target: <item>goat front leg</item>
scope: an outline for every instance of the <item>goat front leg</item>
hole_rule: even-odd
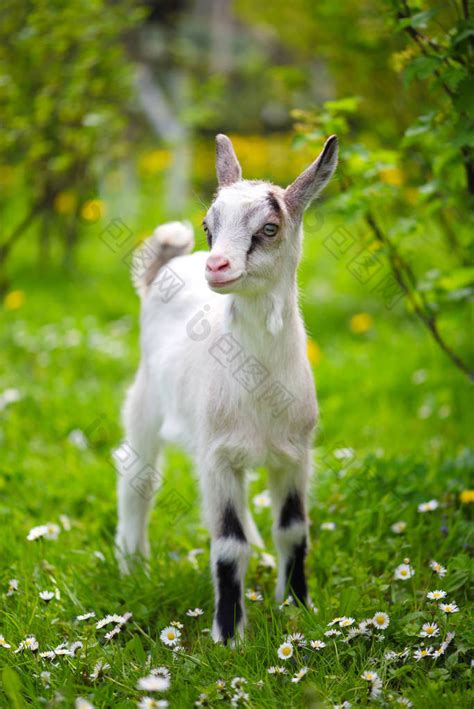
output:
[[[285,597],[288,592],[298,602],[307,605],[308,601],[308,594],[305,570],[305,559],[308,547],[308,523],[306,507],[307,486],[310,472],[309,452],[297,463],[277,465],[271,469],[269,479],[274,518],[273,527],[273,537],[278,556],[278,577],[276,591],[276,598],[280,603]]]
[[[201,482],[205,512],[211,537],[211,566],[215,595],[215,605],[212,637],[217,642],[232,642],[236,634],[242,635],[245,623],[245,613],[243,589],[250,551],[248,540],[246,501],[244,471],[236,468],[229,462],[216,460],[211,463],[207,462],[201,473]]]

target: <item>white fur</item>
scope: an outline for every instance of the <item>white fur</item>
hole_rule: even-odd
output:
[[[140,468],[142,477],[149,477],[151,491],[158,487],[157,456],[164,443],[180,444],[194,458],[199,477],[205,519],[211,535],[211,555],[213,574],[218,560],[236,562],[242,592],[249,551],[248,543],[232,538],[222,538],[221,525],[227,504],[232,505],[248,540],[262,543],[247,508],[245,471],[261,464],[269,469],[275,519],[274,536],[280,559],[280,570],[277,593],[281,598],[285,589],[284,568],[293,544],[304,539],[307,531],[306,516],[283,530],[278,527],[278,518],[287,495],[296,489],[304,504],[309,473],[311,439],[317,413],[315,390],[306,353],[306,335],[297,302],[296,272],[302,244],[301,213],[290,212],[285,205],[285,191],[269,184],[240,181],[229,184],[229,174],[239,174],[234,164],[232,172],[222,176],[220,190],[206,216],[206,224],[213,237],[211,255],[229,259],[228,275],[241,277],[237,284],[210,289],[206,261],[210,253],[200,252],[173,258],[159,271],[148,289],[136,284],[142,295],[141,324],[141,360],[135,382],[129,390],[123,414],[127,442],[138,457],[127,469],[119,459],[119,520],[116,539],[121,568],[126,572],[134,555],[148,556],[147,524],[153,496],[142,496],[131,484]],[[252,235],[259,232],[266,220],[276,221],[267,197],[272,190],[281,205],[278,238],[265,242],[248,255]],[[268,375],[254,391],[247,391],[237,370],[246,357],[253,357]],[[166,246],[187,251],[192,240],[184,227],[176,223],[157,229],[155,238],[166,235]],[[159,285],[165,268],[183,285],[171,299],[164,302]],[[282,384],[288,392],[292,402],[277,415],[268,390]],[[238,344],[233,359],[217,348],[223,336]],[[236,156],[232,154],[221,161],[225,168]],[[215,621],[212,637],[222,639]],[[291,200],[298,196],[294,185]],[[243,629],[244,615],[238,631]]]

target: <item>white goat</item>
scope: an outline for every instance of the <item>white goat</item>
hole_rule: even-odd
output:
[[[137,253],[134,281],[141,295],[141,360],[134,384],[129,391],[123,411],[127,445],[134,455],[122,455],[118,463],[118,508],[117,551],[122,570],[127,573],[134,558],[149,556],[147,529],[152,500],[135,481],[146,482],[155,492],[160,480],[154,469],[161,448],[166,442],[179,443],[194,457],[199,476],[205,516],[211,537],[211,560],[215,591],[214,640],[226,642],[242,632],[245,620],[243,593],[244,578],[249,555],[249,543],[262,544],[247,507],[245,470],[260,464],[268,468],[274,518],[273,533],[279,560],[277,599],[282,599],[288,591],[301,603],[308,602],[304,565],[308,540],[306,496],[311,464],[311,441],[317,414],[316,395],[306,352],[306,334],[298,306],[296,275],[302,244],[302,218],[305,209],[331,178],[337,163],[337,137],[329,137],[321,154],[286,190],[263,181],[242,181],[241,169],[230,140],[224,135],[216,136],[218,191],[203,223],[211,251],[188,254],[194,245],[191,226],[175,222],[158,227]]]

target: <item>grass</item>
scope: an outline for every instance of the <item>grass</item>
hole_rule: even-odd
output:
[[[468,609],[469,561],[469,505],[461,503],[460,494],[468,486],[474,455],[469,446],[472,400],[468,385],[400,304],[388,311],[380,298],[350,275],[345,263],[329,253],[323,242],[336,226],[327,221],[324,229],[307,232],[301,275],[303,312],[313,344],[312,354],[322,416],[315,455],[316,469],[311,488],[312,544],[308,559],[310,593],[319,612],[289,606],[281,609],[272,601],[276,571],[263,565],[257,551],[250,562],[247,585],[263,594],[263,602],[247,602],[249,624],[245,640],[233,650],[214,645],[207,631],[212,617],[208,538],[200,520],[197,488],[189,460],[176,450],[168,452],[164,485],[151,522],[152,555],[150,572],[120,579],[113,555],[115,516],[115,475],[109,453],[120,441],[119,408],[138,359],[137,302],[119,253],[112,253],[98,237],[94,226],[81,247],[79,268],[71,276],[51,267],[40,273],[26,252],[18,255],[14,276],[15,287],[26,295],[20,308],[3,310],[0,340],[0,390],[17,389],[22,398],[1,410],[0,509],[2,534],[0,540],[0,632],[12,648],[0,648],[0,706],[73,706],[77,697],[85,697],[96,707],[134,707],[146,693],[135,688],[149,668],[164,665],[171,671],[171,688],[166,694],[171,707],[193,706],[203,692],[209,705],[230,704],[232,678],[243,677],[248,698],[239,704],[260,707],[291,706],[323,707],[346,701],[363,707],[371,703],[370,684],[360,676],[373,668],[383,680],[382,701],[391,707],[402,696],[418,707],[470,707],[468,650],[472,643]],[[388,612],[391,622],[383,634],[357,637],[346,644],[347,628],[337,637],[323,636],[333,617],[371,618],[377,610]],[[457,633],[443,657],[414,660],[413,651],[422,644],[420,625],[433,619],[439,624],[440,635],[426,644],[437,647],[449,629]],[[327,642],[321,651],[295,646],[293,659],[280,662],[276,651],[288,633],[297,633]],[[108,642],[94,622],[109,613],[134,613],[120,633]],[[160,631],[173,620],[182,621],[182,651],[175,654],[160,641]],[[30,528],[48,522],[59,523],[61,530],[56,540],[26,541]],[[432,589],[445,589],[460,611],[448,616],[425,596]],[[38,653],[78,639],[83,643],[74,656],[59,656],[53,662],[41,659]],[[271,553],[269,509],[257,508],[255,515]],[[394,580],[394,569],[407,558],[416,572],[410,580]],[[35,635],[40,651],[13,652],[27,635]],[[250,498],[266,488],[265,471],[250,482]],[[418,504],[433,499],[440,501],[438,509],[420,514]],[[433,558],[448,569],[441,579],[428,566]],[[110,665],[97,679],[90,678],[97,661]],[[267,674],[271,665],[286,665],[287,675]],[[42,590],[59,591],[48,604],[38,597]],[[303,665],[310,669],[299,683],[289,681]],[[391,525],[401,520],[407,523],[404,534],[393,533]],[[202,607],[200,618],[186,617],[187,608]],[[18,591],[6,595],[10,578],[19,580]],[[76,616],[94,610],[96,619],[76,621]],[[401,653],[408,647],[408,656],[386,659],[387,651]],[[320,528],[324,522],[335,522],[335,530]],[[203,551],[191,561],[188,553],[197,548]],[[341,449],[351,449],[350,457],[341,457]],[[220,678],[226,683],[222,691],[215,686]]]

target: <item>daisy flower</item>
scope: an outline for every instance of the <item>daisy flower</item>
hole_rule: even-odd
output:
[[[420,633],[419,632],[420,637],[431,637],[435,636],[439,634],[439,628],[437,624],[435,623],[426,623],[422,625],[422,627]]]
[[[440,564],[436,561],[432,559],[429,563],[430,568],[442,578],[447,574],[447,569]]]
[[[371,620],[373,626],[380,630],[383,630],[387,628],[390,622],[390,619],[388,614],[384,612],[376,612]]]
[[[435,590],[427,593],[427,598],[430,600],[440,600],[446,597],[447,593],[443,590]]]
[[[334,625],[339,623],[344,617],[344,616],[342,617],[337,617],[335,618],[327,624],[330,627]]]
[[[15,651],[16,654],[25,650],[29,650],[34,652],[38,649],[39,645],[35,637],[36,636],[27,636],[24,641],[21,641],[18,647]]]
[[[279,658],[283,660],[287,660],[291,658],[293,655],[293,648],[292,644],[288,642],[283,642],[278,649],[277,653]]]
[[[262,594],[253,589],[249,589],[246,593],[246,597],[253,602],[263,601],[263,597]]]
[[[397,580],[407,580],[413,576],[415,572],[413,568],[407,563],[403,563],[396,567],[394,574],[394,578]]]
[[[407,707],[412,707],[413,705],[411,701],[407,698],[403,697],[399,697],[394,699],[395,703]]]
[[[248,702],[249,698],[249,694],[241,690],[238,690],[231,698],[231,706],[238,706],[240,702],[244,704]]]
[[[11,645],[6,642],[4,636],[2,635],[0,635],[0,647],[4,647],[6,649],[10,649],[11,647]]]
[[[287,673],[287,669],[285,667],[281,666],[272,666],[267,669],[267,673],[272,674],[278,674],[282,675]]]
[[[361,676],[361,678],[369,682],[374,682],[378,680],[379,680],[379,675],[374,671],[365,671]]]
[[[304,634],[300,633],[295,633],[293,634],[289,634],[286,639],[286,641],[291,643],[295,643],[299,646],[305,647],[306,643],[306,642]]]
[[[437,509],[439,505],[438,501],[433,499],[427,502],[422,503],[418,505],[418,512],[425,513],[423,512],[433,511]]]
[[[56,655],[56,653],[55,652],[51,650],[52,651],[46,651],[39,653],[40,658],[44,659],[45,660],[49,660],[51,661],[55,659]]]
[[[39,594],[40,599],[48,603],[48,602],[52,600],[55,596],[54,592],[50,591],[41,591]]]
[[[234,677],[231,681],[231,688],[233,689],[237,689],[242,688],[246,683],[247,685],[247,681],[244,677],[236,676],[238,677]]]
[[[306,675],[309,670],[309,668],[307,667],[303,667],[292,677],[291,682],[293,683],[297,683]]]
[[[330,531],[335,531],[336,527],[336,523],[329,521],[327,522],[325,522],[320,525],[321,530]]]
[[[100,620],[96,624],[96,628],[99,629],[111,623],[122,625],[126,623],[132,616],[132,615],[129,611],[123,615],[114,614],[110,614]]]
[[[355,619],[351,617],[343,617],[339,622],[339,627],[348,627],[352,625],[355,621]]]
[[[347,701],[344,701],[340,704],[335,704],[333,705],[333,709],[350,709],[352,705],[351,704],[351,703],[346,700]]]
[[[282,603],[279,607],[280,611],[281,610],[285,607],[292,605],[294,605],[294,600],[292,596],[288,596]]]
[[[193,610],[194,609],[189,609],[186,613],[187,616],[192,617],[198,617],[204,614],[204,611],[200,608],[196,608]]]
[[[253,497],[253,503],[255,507],[259,510],[271,507],[271,500],[269,490],[265,490],[258,494]]]
[[[105,640],[110,640],[117,635],[122,631],[122,625],[118,624],[104,635]]]
[[[5,596],[10,597],[18,590],[19,584],[19,583],[17,579],[10,579],[8,589]]]
[[[47,524],[34,527],[30,530],[27,536],[27,541],[34,541],[42,537],[49,540],[56,540],[61,530],[60,529],[59,525],[52,523],[47,523]]]
[[[342,635],[341,631],[335,629],[331,629],[329,630],[324,632],[324,635],[327,637],[334,637]]]
[[[82,697],[77,697],[75,700],[75,709],[95,709],[93,704],[84,698]]]
[[[216,687],[218,690],[222,690],[225,689],[225,681],[222,679],[217,679],[215,683]]]
[[[76,621],[83,621],[94,618],[96,614],[94,613],[96,612],[89,612],[84,614],[76,616]]]
[[[167,700],[156,700],[150,697],[142,697],[138,705],[138,709],[162,709],[167,708],[169,704]]]
[[[171,674],[168,668],[164,666],[158,666],[160,667],[153,668],[149,671],[151,675],[161,676],[165,678],[170,680],[171,678]]]
[[[452,603],[439,603],[438,606],[443,612],[447,614],[459,612],[459,608],[455,602],[450,602]]]
[[[324,643],[324,641],[318,639],[316,640],[312,640],[310,641],[310,645],[312,649],[319,650],[325,647],[326,647],[326,643]]]
[[[413,657],[418,661],[423,658],[430,657],[431,657],[433,653],[433,648],[431,647],[427,647],[429,648],[419,648],[413,653]]]
[[[91,681],[95,681],[108,669],[110,669],[110,665],[102,660],[100,659],[95,665],[89,677]]]
[[[172,621],[171,620],[170,625],[175,627],[179,629],[183,629],[184,627],[183,623],[182,623],[179,621]]]
[[[391,531],[396,534],[403,534],[405,531],[407,527],[407,523],[403,521],[399,521],[391,525]]]
[[[160,692],[168,690],[170,686],[170,680],[162,676],[154,675],[149,675],[139,679],[137,683],[137,689],[145,691],[155,692],[156,691]]]
[[[45,688],[49,688],[50,687],[51,673],[48,671],[42,671],[40,674],[40,678]]]
[[[160,634],[160,638],[165,645],[172,646],[176,645],[179,641],[181,634],[180,630],[175,627],[170,625],[166,627],[162,630]]]

